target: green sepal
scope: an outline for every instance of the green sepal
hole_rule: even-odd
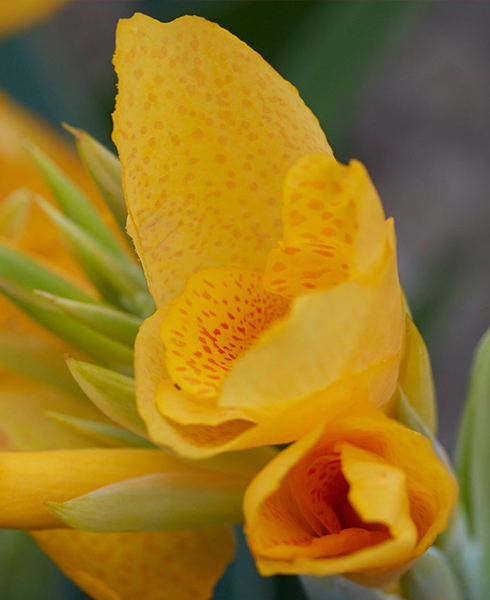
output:
[[[46,415],[57,422],[91,439],[99,445],[110,447],[133,447],[154,448],[155,446],[147,440],[118,426],[80,418],[52,411],[45,411]]]
[[[133,301],[138,293],[144,293],[147,288],[143,273],[137,265],[131,263],[127,260],[120,260],[108,251],[95,239],[75,223],[39,196],[37,202],[47,215],[69,240],[74,247],[77,259],[87,274],[105,298],[111,302],[115,302],[127,308],[138,310]]]
[[[106,305],[98,304],[91,304],[68,299],[57,296],[44,292],[38,292],[42,297],[51,302],[61,309],[66,314],[114,340],[119,342],[133,349],[135,339],[143,319],[139,318]]]
[[[89,201],[73,182],[35,145],[29,142],[27,148],[50,188],[63,213],[71,220],[95,239],[99,240],[100,244],[110,253],[121,258],[126,258],[126,252],[107,227]]]
[[[33,259],[1,242],[0,243],[0,282],[10,285],[17,286],[32,290],[37,289],[62,297],[84,302],[97,303],[96,299],[59,276]]]
[[[30,290],[6,283],[0,279],[0,291],[15,304],[37,322],[73,347],[101,363],[126,373],[131,372],[133,364],[133,352],[128,347],[118,343],[64,314],[50,302],[49,302]]]
[[[424,341],[413,321],[407,313],[405,317],[405,331],[404,350],[398,378],[399,384],[410,403],[421,418],[434,433],[437,429],[437,405],[430,358]]]
[[[87,531],[100,532],[153,531],[166,530],[195,529],[212,526],[232,525],[242,521],[242,499],[249,480],[242,478],[234,478],[204,471],[184,470],[180,472],[156,473],[112,484],[64,503],[46,503],[47,508],[58,518],[71,527]]]
[[[84,130],[76,128],[63,124],[64,128],[74,136],[79,154],[89,174],[99,190],[122,232],[126,233],[127,211],[123,189],[121,164],[117,156]]]
[[[434,451],[450,472],[453,473],[453,467],[448,457],[446,452],[436,437],[426,424],[421,418],[407,398],[400,386],[397,391],[396,404],[396,416],[397,420],[409,428],[423,435],[429,439],[432,445]]]
[[[127,429],[143,437],[147,437],[146,427],[137,410],[134,379],[100,366],[77,360],[67,357],[67,365],[73,377],[81,388],[98,409],[115,422]]]
[[[2,202],[0,208],[0,235],[9,238],[16,238],[21,235],[26,225],[31,206],[31,194],[28,190],[21,188],[10,193]]]
[[[317,577],[313,576],[300,576],[301,582],[309,600],[402,600],[399,596],[393,595],[386,595],[382,592],[373,588],[369,588],[355,584],[340,576]]]
[[[445,600],[464,600],[463,593],[447,558],[443,552],[435,547],[430,547],[426,553],[419,558],[413,567],[402,576],[401,581],[401,589],[404,597],[408,600],[434,600],[439,598]]]
[[[0,364],[10,370],[40,381],[50,386],[58,389],[72,396],[83,397],[83,393],[73,379],[58,348],[54,348],[42,340],[26,333],[0,332]]]

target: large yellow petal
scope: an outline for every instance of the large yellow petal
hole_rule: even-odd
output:
[[[140,13],[130,19],[121,21],[118,28],[115,63],[119,78],[119,91],[114,118],[114,138],[123,166],[123,177],[131,221],[131,231],[157,305],[161,307],[181,292],[188,276],[198,269],[216,266],[234,266],[262,270],[268,252],[280,237],[280,207],[282,182],[288,168],[301,156],[315,152],[329,153],[330,149],[316,119],[305,106],[294,87],[287,83],[256,53],[227,31],[198,17],[184,17],[165,25]]]
[[[62,7],[66,2],[66,0],[25,0],[15,1],[5,0],[0,3],[0,36],[5,36],[6,34],[13,33],[25,29],[46,18],[52,13]]]
[[[42,548],[72,580],[96,600],[206,600],[211,597],[213,588],[221,576],[228,562],[232,559],[234,551],[234,540],[230,530],[226,528],[208,528],[208,529],[178,532],[118,533],[93,533],[65,530],[55,530],[31,533]]]
[[[7,528],[36,529],[52,528],[61,526],[61,522],[51,514],[45,506],[45,502],[64,502],[109,484],[152,473],[197,470],[191,464],[180,461],[169,453],[157,450],[123,449],[81,449],[79,450],[56,450],[44,452],[8,452],[0,453],[0,527]]]

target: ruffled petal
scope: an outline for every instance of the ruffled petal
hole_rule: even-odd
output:
[[[384,253],[368,273],[326,290],[297,298],[287,316],[270,327],[247,352],[237,358],[223,385],[218,404],[224,407],[242,408],[250,418],[259,420],[276,415],[295,403],[327,387],[335,382],[380,364],[386,365],[386,387],[378,396],[368,395],[378,406],[386,405],[394,392],[403,339],[403,319],[401,295],[397,272],[394,239],[391,220],[387,226]]]
[[[169,307],[163,319],[160,331],[166,350],[166,363],[172,380],[184,390],[201,398],[216,397],[220,387],[237,357],[248,349],[274,321],[284,316],[289,310],[289,302],[280,296],[264,291],[262,283],[262,274],[256,271],[220,268],[201,271],[190,277],[183,293]]]
[[[353,161],[347,166],[341,165],[330,155],[310,155],[299,160],[289,171],[284,182],[282,211],[283,237],[278,247],[269,254],[264,277],[264,285],[267,290],[291,298],[310,292],[325,290],[366,272],[382,253],[386,232],[383,209],[380,200],[365,168],[358,161]]]

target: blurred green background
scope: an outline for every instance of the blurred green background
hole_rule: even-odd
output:
[[[30,107],[59,127],[61,121],[84,128],[109,145],[116,80],[111,65],[116,21],[139,11],[165,21],[186,14],[198,14],[220,23],[261,53],[283,76],[294,83],[323,126],[338,158],[345,161],[352,157],[360,158],[367,166],[383,200],[387,214],[395,217],[399,246],[400,275],[419,326],[431,351],[439,403],[441,440],[448,449],[452,447],[465,390],[468,370],[474,346],[490,322],[490,114],[487,106],[490,95],[490,3],[474,1],[448,2],[382,1],[293,1],[77,0],[39,27],[4,41],[0,48],[0,85],[22,103]],[[67,581],[23,533],[7,532],[0,536],[0,600],[80,600],[86,597]],[[242,540],[237,558],[216,590],[216,600],[302,600],[304,596],[296,578],[259,579]]]

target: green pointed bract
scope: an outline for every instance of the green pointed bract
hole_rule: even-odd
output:
[[[0,279],[0,292],[2,293],[37,322],[76,349],[100,363],[111,367],[126,373],[131,372],[133,363],[133,352],[128,347],[116,342],[66,315],[51,303],[28,289],[6,283]]]
[[[97,240],[110,253],[121,258],[127,258],[126,252],[109,229],[105,225],[94,208],[72,181],[34,144],[28,143],[27,148],[48,184],[63,213],[71,220]]]
[[[80,302],[56,296],[43,292],[38,292],[42,297],[51,302],[65,313],[79,321],[114,340],[119,342],[133,349],[135,339],[142,321],[142,319],[115,309],[105,305]]]
[[[26,225],[31,205],[31,193],[25,189],[19,189],[10,193],[3,201],[0,207],[0,236],[10,238],[16,238],[22,234]]]
[[[45,291],[54,295],[83,302],[97,303],[97,300],[28,256],[10,247],[4,243],[0,242],[0,281],[10,285],[17,286],[32,290],[36,289]]]
[[[410,317],[405,315],[405,333],[404,352],[400,367],[399,378],[399,384],[410,403],[421,418],[431,431],[435,432],[437,428],[437,406],[430,359],[424,340]]]
[[[42,198],[37,196],[36,201],[47,215],[69,240],[73,246],[77,260],[104,297],[111,302],[116,302],[126,308],[138,310],[136,306],[132,306],[132,300],[137,294],[145,291],[146,283],[142,271],[135,265],[126,260],[122,261],[109,252],[74,222],[57,210]]]
[[[0,332],[0,364],[10,370],[40,381],[63,392],[76,397],[83,397],[83,393],[77,385],[66,366],[65,362],[58,348],[54,348],[42,340],[24,332],[20,335],[12,332]]]
[[[464,600],[464,596],[453,571],[444,553],[435,547],[430,547],[425,554],[421,556],[415,564],[401,579],[401,586],[404,597],[408,600],[433,600],[437,599],[450,600]]]
[[[163,530],[196,529],[211,526],[231,525],[242,521],[242,499],[248,480],[244,478],[234,478],[195,469],[195,471],[172,472],[152,474],[112,484],[85,495],[63,503],[46,503],[49,510],[64,523],[76,529],[99,532],[154,531]]]
[[[133,433],[115,425],[80,418],[52,411],[46,411],[45,414],[52,419],[70,429],[91,439],[98,445],[110,447],[126,447],[130,446],[147,448],[155,447],[151,442]]]
[[[78,151],[91,177],[114,216],[116,221],[122,232],[126,233],[127,210],[125,200],[122,181],[121,163],[115,154],[114,154],[84,130],[74,128],[64,124],[65,129],[71,133],[75,138]]]
[[[398,421],[409,428],[422,434],[430,440],[434,451],[450,472],[454,471],[453,470],[451,463],[444,449],[434,434],[427,425],[421,418],[407,398],[403,390],[399,387],[397,392],[396,401],[396,417]]]
[[[147,437],[146,427],[137,410],[134,379],[102,367],[68,357],[67,365],[71,373],[78,384],[95,406],[111,419],[123,427],[139,435]]]

